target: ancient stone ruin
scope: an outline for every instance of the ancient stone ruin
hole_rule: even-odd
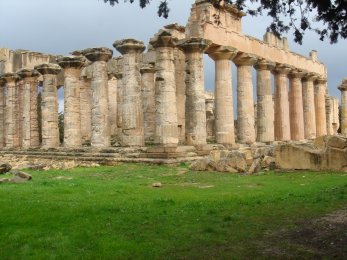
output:
[[[339,127],[338,100],[328,95],[326,67],[317,60],[317,52],[313,51],[306,57],[290,51],[286,39],[280,39],[267,32],[262,41],[242,33],[242,17],[246,15],[231,5],[225,5],[218,11],[206,0],[197,0],[192,7],[190,17],[186,27],[173,24],[166,26],[150,39],[147,48],[142,41],[131,39],[116,40],[113,45],[122,55],[114,58],[112,49],[104,47],[90,48],[71,52],[71,56],[65,57],[20,50],[0,49],[0,146],[2,154],[28,158],[99,160],[104,163],[140,159],[144,161],[181,158],[182,161],[193,160],[214,150],[256,146],[284,142],[309,140],[326,135],[336,135]],[[203,54],[207,54],[215,63],[215,84],[214,93],[205,93]],[[64,87],[64,140],[62,145],[59,140],[57,90]],[[346,79],[340,87],[342,94],[342,134],[347,135],[347,86]],[[232,61],[237,67],[237,86],[232,86]],[[233,87],[237,88],[237,103],[233,104]],[[256,86],[253,86],[253,70],[256,70]],[[221,23],[216,23],[214,16],[218,12]],[[41,93],[41,103],[38,105],[38,88]],[[233,116],[237,109],[237,121]],[[252,95],[256,87],[256,98]]]

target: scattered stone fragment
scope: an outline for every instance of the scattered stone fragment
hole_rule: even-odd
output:
[[[163,187],[161,186],[163,185],[159,182],[155,183],[152,183],[152,187],[157,188]]]
[[[10,165],[6,163],[0,163],[0,174],[3,174],[9,172],[11,169],[12,168],[11,165]]]

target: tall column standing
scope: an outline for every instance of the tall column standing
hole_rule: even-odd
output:
[[[21,94],[22,96],[22,128],[21,126],[22,134],[22,144],[23,148],[35,147],[39,147],[40,143],[39,138],[38,117],[37,104],[37,79],[39,75],[38,71],[30,69],[22,69],[16,73],[24,80],[24,84],[23,89]]]
[[[283,64],[278,64],[274,70],[275,88],[275,105],[274,103],[275,115],[274,123],[275,129],[275,141],[286,141],[291,140],[290,123],[289,105],[288,92],[288,83],[287,85],[288,78],[287,76],[290,71],[290,66]]]
[[[313,73],[307,73],[303,78],[302,85],[303,105],[304,119],[304,123],[305,139],[312,139],[316,137],[316,117],[315,112],[314,91],[314,80],[318,77]]]
[[[346,137],[347,137],[347,79],[343,79],[342,83],[338,88],[341,92],[341,124],[340,129],[341,127],[341,134]]]
[[[191,145],[201,145],[206,144],[207,133],[206,132],[206,119],[205,102],[204,81],[204,77],[203,54],[212,42],[199,38],[189,38],[191,39],[186,39],[179,42],[178,46],[184,50],[186,54],[187,63],[186,70],[186,103],[185,107],[186,111],[186,144]]]
[[[60,66],[56,64],[42,64],[35,67],[38,72],[43,75],[43,85],[41,106],[42,108],[42,148],[55,148],[59,147],[60,143],[59,137],[58,118],[58,108],[57,85],[57,75],[61,70]]]
[[[232,93],[232,81],[231,60],[236,56],[237,52],[235,48],[223,46],[208,54],[215,62],[215,130],[215,134],[216,142],[222,144],[230,145],[235,143],[234,122],[233,98]]]
[[[91,138],[92,128],[91,118],[92,104],[92,102],[91,79],[86,75],[84,75],[80,77],[80,102],[81,124],[81,131],[82,143],[89,142],[90,142]]]
[[[117,112],[118,114],[117,107],[117,83],[118,81],[114,73],[109,73],[108,76],[108,98],[109,110],[110,130],[110,135],[113,137],[117,135]]]
[[[145,49],[144,42],[133,39],[123,39],[125,40],[116,41],[113,45],[123,56],[123,80],[122,103],[122,129],[121,142],[123,146],[144,146],[144,128],[142,104],[141,89],[141,77],[139,65],[140,61],[140,55]]]
[[[326,79],[322,77],[317,79],[315,86],[315,105],[316,121],[316,125],[317,137],[328,134],[327,133],[326,114],[325,100],[326,88]]]
[[[257,71],[257,141],[262,142],[270,142],[274,141],[274,108],[272,92],[271,75],[271,71],[274,67],[276,65],[272,62],[262,59],[256,63],[254,67]]]
[[[122,116],[123,92],[123,73],[118,71],[118,72],[115,73],[115,75],[117,79],[117,127],[118,131],[117,134],[119,138],[121,138],[122,132]]]
[[[89,48],[82,51],[82,53],[91,63],[93,73],[92,74],[91,84],[92,94],[92,127],[91,146],[101,148],[110,146],[110,131],[108,97],[108,82],[107,65],[107,61],[111,59],[113,52],[110,48],[101,47],[99,48]]]
[[[64,147],[77,147],[82,146],[81,116],[80,105],[80,90],[81,84],[80,79],[81,69],[84,64],[85,59],[81,56],[73,56],[69,57],[62,57],[57,60],[58,64],[64,69]]]
[[[4,118],[5,114],[4,115],[5,103],[5,80],[2,79],[0,75],[0,148],[3,148],[5,145],[5,122]]]
[[[254,143],[256,140],[255,128],[254,109],[253,89],[252,74],[252,67],[257,60],[255,56],[249,54],[243,53],[239,53],[233,60],[237,67],[237,129],[238,141],[239,143],[250,144]]]

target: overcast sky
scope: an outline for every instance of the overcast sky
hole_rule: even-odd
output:
[[[133,4],[125,3],[121,0],[119,5],[112,7],[100,0],[0,0],[0,47],[5,47],[13,49],[24,49],[47,53],[66,55],[72,51],[89,47],[105,46],[111,48],[113,41],[124,38],[135,38],[144,41],[147,45],[149,38],[165,25],[176,22],[185,26],[190,12],[190,7],[194,0],[169,0],[171,12],[168,19],[159,18],[156,13],[159,0],[152,0],[151,5],[143,10],[139,8],[137,3]],[[330,93],[335,96],[340,96],[337,87],[341,82],[343,77],[347,77],[347,40],[340,40],[338,44],[330,45],[328,40],[321,42],[315,33],[306,33],[303,46],[293,42],[291,35],[288,35],[290,50],[307,56],[312,49],[318,50],[318,59],[328,67],[328,82]],[[270,20],[266,17],[243,17],[243,33],[262,39],[263,35]],[[210,58],[205,58],[206,89],[213,89],[214,73],[214,66]],[[120,55],[114,50],[114,56]],[[236,77],[234,72],[234,82]]]

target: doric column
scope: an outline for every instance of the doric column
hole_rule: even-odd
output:
[[[24,82],[22,92],[22,125],[21,129],[22,133],[21,138],[22,148],[36,147],[40,147],[39,134],[38,122],[37,99],[37,79],[39,75],[38,71],[30,69],[22,69],[16,73],[22,78]]]
[[[206,132],[206,118],[205,103],[204,80],[204,73],[203,54],[212,42],[199,38],[191,38],[189,39],[185,39],[179,42],[178,46],[185,51],[187,64],[186,65],[186,103],[185,107],[186,111],[186,144],[191,145],[197,145],[206,144],[207,133]]]
[[[230,60],[236,56],[237,52],[235,48],[224,46],[222,46],[209,53],[209,55],[215,62],[215,100],[216,104],[215,109],[215,134],[216,142],[222,144],[230,145],[235,143],[234,122],[233,98],[232,93],[232,81],[231,64]]]
[[[107,62],[112,57],[113,53],[111,49],[103,47],[98,48],[89,48],[82,51],[83,55],[91,62],[92,72],[91,86],[92,94],[92,108],[91,121],[92,127],[91,146],[101,148],[110,146],[110,129],[109,116],[108,93],[108,85]]]
[[[92,98],[91,83],[91,79],[86,76],[82,76],[81,78],[80,76],[80,103],[81,125],[81,134],[82,142],[90,142],[92,133],[92,125],[91,121],[92,115],[91,117],[92,109]]]
[[[303,106],[302,87],[302,82],[301,80],[305,73],[297,69],[293,69],[289,74],[290,88],[289,96],[290,112],[290,118],[291,140],[301,140],[305,139],[304,126]]]
[[[316,80],[314,88],[315,88],[315,105],[316,121],[316,125],[317,137],[322,136],[327,134],[326,113],[325,103],[326,85],[326,79],[322,77],[321,77]]]
[[[118,91],[117,87],[117,83],[118,81],[114,73],[108,73],[108,97],[109,111],[110,131],[111,136],[113,137],[117,135],[117,129],[118,131],[117,124],[117,91]]]
[[[255,56],[249,54],[243,53],[239,53],[233,61],[237,67],[237,129],[238,141],[239,143],[250,144],[254,143],[256,140],[254,110],[253,88],[252,75],[252,67],[257,60]]]
[[[42,64],[35,67],[38,72],[43,75],[43,85],[41,106],[42,110],[42,148],[55,148],[59,147],[60,143],[59,137],[58,118],[58,108],[57,85],[57,75],[61,70],[60,66],[53,64]]]
[[[5,108],[5,80],[2,79],[0,75],[0,148],[3,148],[5,145],[5,112],[4,114]]]
[[[148,64],[140,69],[142,76],[141,83],[142,81],[142,97],[143,101],[144,123],[144,133],[146,142],[153,142],[154,140],[156,128],[156,116],[155,93],[155,78],[154,80],[155,72],[154,65]]]
[[[121,137],[122,131],[122,116],[123,92],[123,73],[118,71],[115,75],[117,79],[117,126],[118,130],[117,134],[120,138]]]
[[[174,56],[173,54],[176,41],[177,43],[177,38],[175,38],[169,33],[165,31],[161,31],[155,38],[150,41],[150,44],[156,49],[156,65],[155,88],[155,98],[156,120],[156,143],[165,146],[177,146],[178,142],[178,125],[177,114],[176,91],[175,71],[174,62]]]
[[[271,70],[273,70],[275,63],[262,59],[257,62],[254,67],[257,71],[257,141],[262,142],[270,142],[274,141],[274,108],[272,92],[271,75]]]
[[[58,64],[64,69],[64,147],[77,147],[82,146],[82,137],[81,124],[86,123],[81,121],[80,96],[80,92],[81,84],[80,79],[81,69],[85,61],[84,57],[80,56],[73,56],[69,57],[62,57],[57,59]]]
[[[16,124],[17,130],[16,130],[18,134],[16,140],[16,146],[21,147],[22,147],[22,141],[23,121],[23,97],[24,81],[18,74],[17,72],[16,75],[16,86],[15,90],[16,104],[16,109],[17,113],[16,118]]]
[[[315,112],[314,91],[314,82],[317,78],[316,74],[312,73],[306,73],[303,78],[302,85],[303,105],[304,121],[304,125],[305,139],[312,139],[316,137],[316,117]]]
[[[122,103],[122,129],[121,142],[123,146],[144,146],[144,129],[142,105],[141,88],[141,77],[139,65],[140,61],[140,55],[145,49],[144,42],[133,39],[123,39],[125,40],[116,41],[113,45],[123,56],[123,80]]]
[[[289,103],[288,94],[288,83],[287,85],[288,78],[287,76],[290,71],[290,66],[283,64],[278,64],[273,71],[274,75],[275,87],[274,104],[275,116],[274,120],[275,134],[275,141],[286,141],[291,140],[290,125]]]
[[[347,77],[345,80],[344,78],[341,84],[338,88],[341,92],[341,124],[340,128],[341,130],[341,134],[346,137],[347,137]]]

